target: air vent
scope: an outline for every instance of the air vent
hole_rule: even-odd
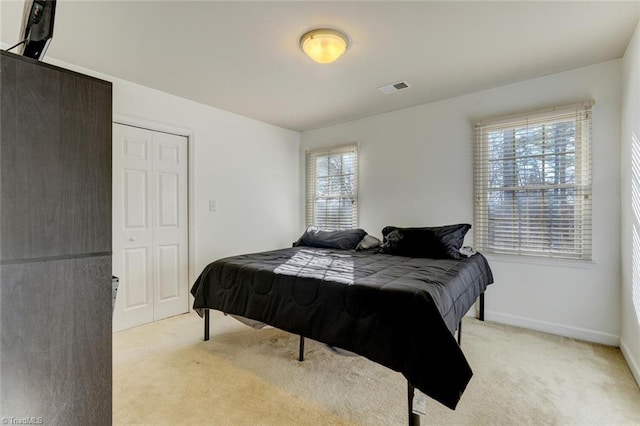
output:
[[[378,90],[385,94],[391,94],[411,87],[409,83],[406,81],[401,81],[394,83],[384,86],[378,88]]]

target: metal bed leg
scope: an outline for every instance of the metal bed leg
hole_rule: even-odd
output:
[[[484,295],[485,297],[484,292],[480,294],[479,299],[479,313],[478,318],[480,321],[484,321]]]
[[[205,309],[204,312],[204,341],[208,341],[210,338],[210,314],[209,309]]]
[[[413,413],[413,401],[414,393],[415,389],[411,383],[407,381],[408,389],[407,395],[408,397],[408,426],[420,426],[420,415]]]
[[[462,328],[462,321],[461,319],[458,326],[457,335],[458,345],[461,346]]]
[[[299,351],[299,360],[301,363],[304,359],[304,342],[305,338],[302,336],[300,336]]]

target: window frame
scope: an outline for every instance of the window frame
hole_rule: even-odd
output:
[[[358,146],[357,141],[349,144],[331,147],[308,150],[305,153],[305,163],[306,167],[305,176],[306,198],[306,207],[305,216],[306,226],[317,225],[322,229],[333,230],[357,228],[358,224]],[[353,168],[353,192],[348,196],[344,196],[338,193],[334,195],[324,196],[318,196],[317,191],[318,174],[316,167],[316,160],[319,158],[336,156],[345,154],[353,154],[355,157],[352,164]],[[326,211],[323,223],[316,223],[316,201],[321,198],[330,199],[349,199],[351,203],[351,218],[347,226],[333,226],[341,222],[340,217],[330,223],[327,219],[327,213]],[[331,175],[327,169],[327,177],[332,176],[343,176],[343,173]]]
[[[591,134],[593,101],[586,101],[581,103],[522,114],[500,117],[476,122],[474,141],[474,216],[475,220],[474,237],[476,248],[486,253],[533,257],[592,261],[592,187]],[[564,199],[573,201],[573,214],[553,212],[553,218],[545,211],[545,207],[538,207],[542,215],[536,231],[531,218],[523,214],[524,208],[518,204],[517,197],[510,203],[506,201],[501,207],[512,208],[511,214],[506,219],[498,213],[490,212],[489,192],[496,197],[512,192],[514,196],[526,194],[525,199],[535,192],[540,192],[540,198],[532,197],[536,206],[548,206],[550,198],[546,198],[546,191],[566,188]],[[520,184],[518,177],[522,166],[517,165],[528,155],[518,155],[516,133],[524,131],[527,136],[532,128],[542,128],[538,147],[541,154],[532,155],[541,159],[543,165],[540,174],[543,183],[531,184]],[[545,152],[547,140],[544,126],[574,121],[574,144],[565,152]],[[544,163],[549,157],[555,156],[556,163],[561,153],[566,174],[572,164],[566,160],[571,153],[575,155],[573,183],[548,184]],[[490,158],[491,133],[513,131],[512,156],[497,157]],[[511,168],[492,172],[502,179],[503,186],[489,187],[491,161],[511,162]],[[504,237],[496,236],[492,228],[500,219],[511,230],[503,231]],[[508,150],[508,141],[493,145],[504,152]],[[572,222],[566,222],[557,229],[552,225],[567,219],[572,216]],[[559,235],[566,229],[570,229],[570,237]],[[510,180],[512,185],[505,185],[504,180]],[[562,248],[554,247],[560,240]],[[552,147],[558,142],[554,137]],[[563,199],[551,197],[555,201]],[[524,221],[519,217],[528,217]]]

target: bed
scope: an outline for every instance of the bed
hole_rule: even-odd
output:
[[[206,266],[193,286],[194,308],[202,317],[212,309],[254,320],[360,355],[401,373],[406,377],[411,392],[414,387],[453,410],[473,374],[454,336],[464,315],[493,281],[491,270],[485,257],[478,253],[454,259],[415,257],[381,253],[376,248],[360,251],[299,245],[292,248],[235,256],[215,261]],[[208,336],[208,317],[204,327]]]

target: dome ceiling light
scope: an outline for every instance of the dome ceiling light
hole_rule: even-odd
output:
[[[316,62],[324,64],[333,62],[341,56],[345,52],[348,45],[348,41],[346,35],[338,31],[331,29],[314,29],[304,34],[300,39],[300,44],[304,52]]]

